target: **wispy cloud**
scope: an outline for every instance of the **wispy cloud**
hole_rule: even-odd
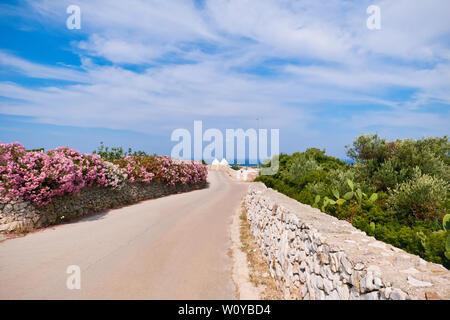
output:
[[[11,72],[17,72],[31,78],[50,79],[54,79],[70,81],[75,82],[88,82],[88,76],[84,71],[80,71],[65,67],[46,66],[28,61],[17,57],[0,50],[0,65],[4,68],[9,68]]]
[[[82,9],[82,28],[74,40],[65,29],[66,7],[74,1],[39,0],[26,2],[28,10],[17,10],[16,15],[27,11],[25,19],[30,19],[29,11],[36,12],[34,19],[56,32],[65,32],[70,49],[79,56],[82,62],[79,67],[68,67],[54,64],[44,65],[23,59],[4,48],[0,53],[0,65],[11,72],[33,78],[66,80],[78,83],[49,86],[29,87],[19,82],[0,82],[0,96],[16,100],[12,102],[0,102],[0,113],[27,115],[48,123],[136,130],[151,133],[179,126],[187,126],[193,119],[204,119],[216,126],[253,126],[256,116],[264,118],[267,126],[283,128],[291,134],[316,134],[328,137],[326,126],[339,121],[340,132],[333,133],[333,140],[346,139],[350,132],[356,134],[377,127],[390,127],[399,134],[414,127],[421,136],[425,125],[430,128],[429,133],[445,134],[449,113],[442,111],[442,106],[450,106],[450,21],[446,15],[450,8],[448,0],[381,0],[376,3],[382,10],[382,30],[373,32],[366,28],[366,8],[374,1],[304,0],[279,1],[269,0],[227,0],[205,1],[202,6],[187,0],[153,1],[132,0],[128,1],[83,0],[75,1]],[[348,116],[343,116],[338,109],[349,109]],[[294,142],[296,137],[285,137]]]

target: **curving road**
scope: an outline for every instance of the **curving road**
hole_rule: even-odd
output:
[[[113,210],[72,223],[58,226],[17,238],[0,242],[0,299],[236,299],[235,289],[231,277],[232,261],[228,254],[230,244],[229,229],[232,215],[239,206],[248,184],[231,181],[223,172],[209,171],[209,188],[142,202],[131,206]],[[78,265],[81,271],[81,289],[69,290],[65,284],[69,276],[66,272],[68,265]]]

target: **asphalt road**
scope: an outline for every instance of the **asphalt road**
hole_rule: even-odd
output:
[[[112,210],[72,223],[56,226],[21,237],[0,242],[0,299],[236,299],[235,288],[231,278],[232,260],[229,256],[230,240],[229,231],[232,215],[239,206],[248,184],[232,181],[223,172],[211,171],[208,179],[211,185],[206,189],[150,200],[126,207]],[[66,272],[69,265],[80,266],[80,289],[68,289],[66,282],[71,275]]]

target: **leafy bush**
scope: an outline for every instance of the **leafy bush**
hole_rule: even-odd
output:
[[[312,182],[307,184],[305,187],[306,190],[312,194],[316,195],[325,196],[323,195],[327,194],[328,188],[327,184],[325,182],[319,181],[315,181],[317,182]]]
[[[374,187],[378,190],[387,190],[391,188],[395,188],[396,185],[402,181],[404,181],[407,179],[409,172],[410,168],[401,168],[398,159],[390,159],[380,164],[378,170],[374,171],[371,180]]]
[[[53,197],[77,193],[81,188],[89,186],[109,187],[116,188],[121,186],[123,182],[128,181],[132,182],[137,181],[145,183],[152,181],[169,185],[201,183],[207,180],[207,170],[205,166],[194,162],[177,162],[168,157],[148,156],[124,156],[113,163],[106,160],[96,154],[81,154],[77,151],[66,147],[57,148],[46,153],[39,151],[26,151],[24,147],[18,143],[0,144],[0,201],[4,202],[21,197],[26,200],[32,201],[35,205],[40,206],[50,203]]]
[[[47,152],[25,151],[24,147],[18,143],[6,144],[0,144],[0,194],[4,201],[21,197],[32,202],[37,205],[44,205],[49,203],[53,197],[77,192],[83,187],[92,185],[117,187],[125,178],[124,172],[118,170],[96,155],[82,155],[77,151],[64,147],[58,148]]]
[[[448,268],[450,267],[450,260],[445,256],[446,248],[446,242],[450,235],[450,231],[439,230],[431,233],[423,239],[422,244],[425,251],[425,256],[427,260],[442,264]]]
[[[292,183],[297,183],[305,176],[312,171],[317,171],[322,170],[320,166],[313,158],[309,158],[306,154],[296,154],[291,161],[289,170],[285,174],[285,179]]]
[[[91,153],[93,154],[97,154],[107,161],[113,161],[122,159],[125,156],[146,156],[147,154],[143,151],[133,151],[130,147],[127,152],[124,151],[122,147],[112,147],[111,149],[107,146],[105,146],[103,142],[100,142],[100,146],[95,150]]]
[[[430,220],[443,218],[445,211],[444,206],[449,188],[449,184],[445,181],[436,177],[421,173],[420,169],[416,166],[413,178],[400,184],[392,191],[392,195],[389,199],[388,204],[395,213],[403,217],[411,215],[420,220],[430,219]]]
[[[332,170],[328,173],[329,185],[330,190],[336,190],[342,195],[350,191],[349,184],[348,186],[347,180],[355,181],[356,179],[356,174],[354,170],[350,168],[347,170]],[[357,182],[354,182],[356,188],[361,188],[361,184]]]
[[[152,181],[169,185],[184,184],[194,184],[206,181],[207,175],[207,169],[204,165],[196,163],[193,161],[178,161],[166,156],[134,156],[126,156],[116,162],[117,165],[125,171],[130,182],[139,182],[148,183]]]
[[[450,145],[447,137],[439,138],[426,138],[418,140],[409,139],[388,141],[375,134],[359,136],[354,142],[352,147],[347,147],[347,155],[353,160],[353,164],[347,164],[338,159],[325,155],[325,151],[313,148],[290,155],[279,154],[279,172],[273,176],[260,176],[256,180],[303,203],[319,208],[323,211],[340,219],[344,219],[350,222],[356,227],[381,240],[420,256],[429,261],[438,262],[449,268],[450,242],[447,229],[442,230],[442,218],[450,209],[449,187],[450,183]]]
[[[402,183],[412,178],[414,174],[414,168],[418,167],[422,173],[439,177],[447,181],[450,179],[450,144],[447,137],[439,138],[430,138],[418,140],[407,139],[388,142],[376,135],[365,135],[358,137],[351,148],[347,146],[347,155],[358,164],[356,167],[359,175],[359,179],[373,185],[379,191],[386,191],[390,188],[394,188],[397,184]]]

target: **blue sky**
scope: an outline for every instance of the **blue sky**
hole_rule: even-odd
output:
[[[360,134],[377,132],[388,139],[448,135],[450,118],[450,2],[446,0],[382,0],[378,1],[326,0],[239,0],[191,1],[187,0],[65,1],[34,0],[30,1],[2,1],[0,7],[0,142],[19,141],[28,148],[51,148],[68,145],[83,152],[91,152],[102,140],[105,144],[142,149],[150,153],[169,154],[175,143],[170,141],[171,132],[177,128],[193,129],[193,120],[203,120],[203,128],[257,128],[256,117],[260,118],[260,128],[280,128],[280,150],[289,154],[310,147],[325,148],[330,155],[345,157],[344,147]],[[81,7],[81,30],[66,29],[67,8],[71,3]],[[366,29],[367,7],[376,3],[381,9],[381,30]]]

